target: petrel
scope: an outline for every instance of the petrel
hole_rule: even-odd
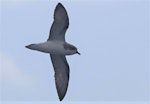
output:
[[[54,14],[54,20],[50,30],[49,37],[47,41],[45,42],[40,43],[36,44],[31,44],[25,47],[32,50],[36,50],[42,52],[51,54],[50,55],[50,57],[54,68],[55,74],[55,82],[58,95],[60,101],[62,101],[67,91],[69,80],[69,66],[68,64],[65,56],[67,55],[71,55],[76,54],[76,53],[80,55],[76,47],[70,44],[65,41],[65,34],[67,29],[69,25],[69,20],[66,9],[64,7],[61,3],[58,3],[55,9]]]

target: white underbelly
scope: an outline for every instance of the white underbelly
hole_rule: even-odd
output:
[[[57,54],[66,55],[70,54],[64,49],[63,44],[65,43],[61,42],[44,42],[46,43],[42,43],[38,44],[39,49],[37,50],[39,51],[52,54]]]

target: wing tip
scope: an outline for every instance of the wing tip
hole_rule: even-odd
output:
[[[62,101],[64,97],[59,97],[59,100]]]
[[[62,5],[59,1],[58,5]]]
[[[54,11],[54,18],[56,15],[57,19],[59,17],[68,17],[67,12],[65,8],[62,4],[62,3],[59,2],[56,6],[55,10]],[[62,12],[64,13],[61,13]],[[58,17],[57,18],[57,16],[58,16]]]
[[[64,98],[67,92],[68,87],[68,83],[64,85],[60,84],[57,83],[55,79],[56,84],[56,88],[59,100],[62,101]],[[62,82],[62,81],[61,80],[61,82]]]
[[[67,88],[64,92],[60,91],[61,90],[57,88],[57,92],[59,100],[62,101],[64,98],[66,94],[67,90]]]
[[[57,5],[58,8],[60,6],[64,8],[64,5],[63,7],[62,3],[59,2]]]
[[[61,94],[60,91],[59,92],[57,88],[57,92],[59,100],[62,101],[64,99],[65,95],[66,94]]]

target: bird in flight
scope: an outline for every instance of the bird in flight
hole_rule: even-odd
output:
[[[70,44],[65,41],[65,34],[67,29],[69,25],[69,20],[66,9],[64,7],[61,3],[58,3],[55,9],[54,14],[54,20],[50,30],[49,37],[47,41],[45,42],[35,44],[31,44],[25,47],[32,50],[36,50],[42,52],[50,54],[50,57],[54,68],[55,74],[55,82],[58,95],[60,101],[62,101],[67,91],[69,80],[69,73],[70,69],[65,56],[67,55],[71,55],[76,54],[76,53],[80,55],[76,47]]]

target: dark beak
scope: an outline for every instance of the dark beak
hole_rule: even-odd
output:
[[[77,51],[76,53],[79,55],[81,54]]]

